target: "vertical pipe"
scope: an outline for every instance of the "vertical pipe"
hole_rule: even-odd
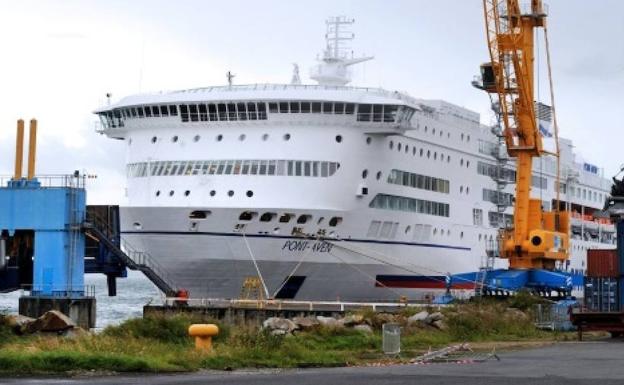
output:
[[[15,154],[15,165],[14,180],[18,180],[22,178],[23,149],[24,129],[24,121],[21,119],[17,121],[16,151]]]
[[[35,172],[36,147],[37,127],[37,123],[36,119],[30,119],[29,136],[29,142],[28,165],[28,179],[31,180],[34,178]]]
[[[0,270],[3,270],[6,266],[6,241],[4,238],[0,238]]]

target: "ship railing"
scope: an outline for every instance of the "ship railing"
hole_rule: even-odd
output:
[[[85,188],[86,180],[89,176],[81,174],[77,175],[74,174],[70,175],[55,175],[51,174],[49,175],[37,175],[35,178],[41,187],[50,188]],[[6,187],[11,181],[15,181],[14,176],[4,175],[0,175],[0,187]],[[17,181],[27,181],[27,179],[23,178]]]
[[[95,285],[68,285],[46,284],[24,284],[20,286],[21,296],[28,296],[65,297],[86,297],[90,298],[95,297]]]
[[[142,267],[146,267],[153,271],[157,276],[173,289],[176,289],[171,278],[164,267],[159,263],[148,252],[136,250],[129,242],[122,238],[121,241],[121,246],[126,254],[139,268],[140,271]]]
[[[268,300],[203,298],[170,297],[164,298],[164,306],[178,306],[182,303],[191,307],[204,308],[239,308],[260,309],[283,310],[320,311],[338,311],[342,312],[367,308],[374,311],[387,310],[415,307],[434,307],[439,309],[448,306],[443,304],[434,304],[430,301],[415,301],[405,302],[401,301],[391,302],[361,302],[339,301],[307,301],[285,300],[268,299]]]

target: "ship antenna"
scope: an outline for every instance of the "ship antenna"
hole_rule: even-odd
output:
[[[231,73],[231,71],[228,71],[226,74],[227,79],[228,83],[228,85],[230,88],[233,84],[233,79],[236,75]]]
[[[299,67],[297,63],[293,63],[293,75],[291,80],[291,84],[295,85],[299,85],[301,84],[301,80],[299,72]]]
[[[336,85],[343,86],[350,82],[351,78],[347,67],[359,63],[373,59],[373,56],[365,57],[355,58],[350,48],[349,42],[353,40],[355,36],[349,27],[356,21],[353,19],[348,19],[344,16],[337,16],[326,19],[326,46],[322,56],[318,65],[312,68],[311,73],[311,78],[317,81],[322,85]]]

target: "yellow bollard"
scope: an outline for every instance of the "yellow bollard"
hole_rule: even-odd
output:
[[[195,346],[197,350],[204,350],[208,351],[212,350],[212,337],[216,336],[219,332],[218,326],[214,324],[192,324],[189,328],[188,332],[190,337],[195,337]]]

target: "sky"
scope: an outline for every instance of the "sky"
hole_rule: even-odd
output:
[[[38,174],[67,174],[77,169],[98,176],[87,184],[89,204],[123,203],[126,144],[95,133],[97,119],[91,112],[106,102],[106,93],[111,93],[113,101],[135,93],[226,84],[226,71],[236,74],[235,84],[290,82],[293,62],[299,65],[304,83],[312,83],[307,72],[324,46],[325,18],[342,14],[355,19],[353,50],[358,55],[375,55],[375,60],[356,66],[353,84],[404,91],[417,98],[440,99],[480,112],[483,124],[491,121],[488,96],[469,85],[480,65],[488,59],[481,0],[282,0],[174,1],[60,0],[54,1],[0,0],[0,175],[12,174],[14,159],[15,122],[18,118],[39,120]],[[621,148],[624,137],[623,109],[624,67],[624,2],[619,0],[550,0],[549,35],[557,113],[561,136],[572,139],[585,160],[605,168],[605,177],[615,174],[624,160]],[[539,60],[539,100],[549,102],[545,60]]]

